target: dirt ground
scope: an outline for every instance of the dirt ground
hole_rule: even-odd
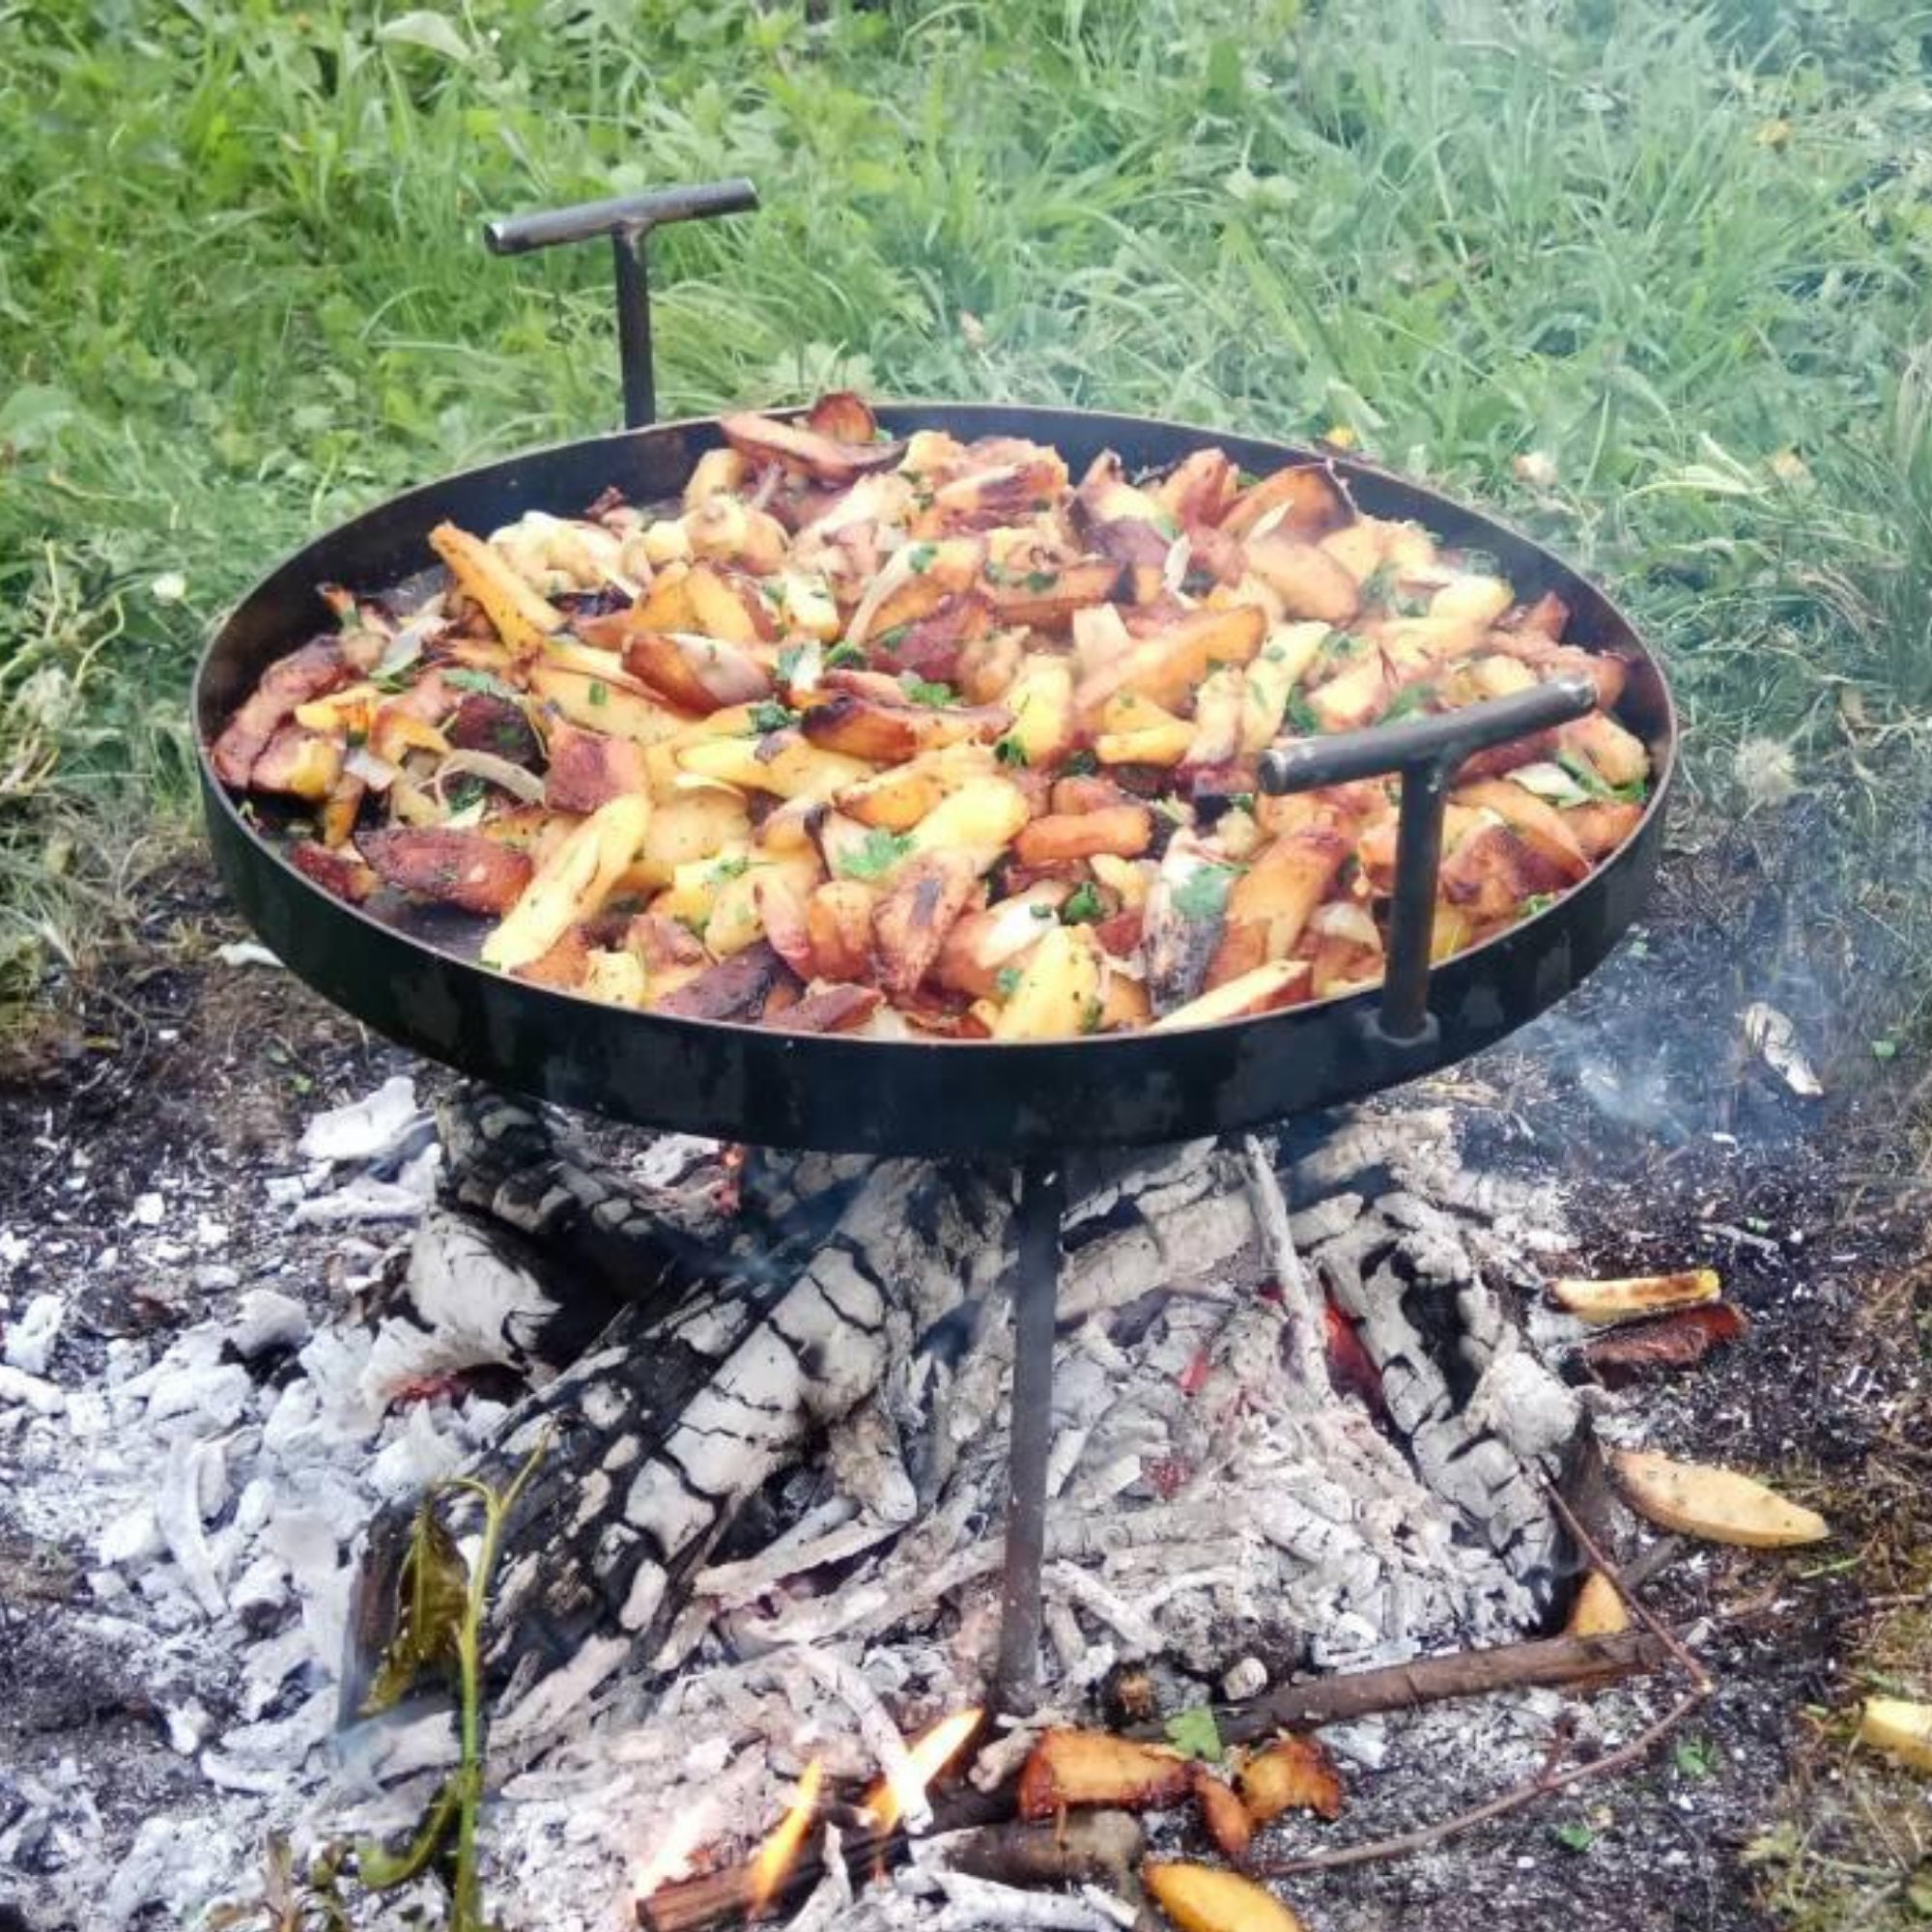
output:
[[[1511,1045],[1427,1085],[1461,1113],[1471,1159],[1567,1179],[1586,1264],[1610,1271],[1712,1264],[1752,1321],[1743,1341],[1644,1397],[1651,1440],[1673,1453],[1758,1467],[1833,1520],[1833,1542],[1785,1558],[1699,1547],[1672,1554],[1650,1588],[1655,1608],[1690,1636],[1718,1682],[1711,1703],[1641,1770],[1575,1789],[1410,1859],[1298,1881],[1294,1894],[1311,1925],[1403,1924],[1519,1932],[1549,1922],[1610,1928],[1906,1925],[1926,1832],[1925,1789],[1849,1758],[1845,1714],[1875,1674],[1906,1686],[1932,1664],[1922,1653],[1932,1516],[1932,1275],[1921,1268],[1926,1198],[1901,1120],[1911,1070],[1848,1050],[1834,974],[1886,968],[1881,946],[1840,914],[1804,906],[1776,867],[1721,838],[1673,855],[1649,923],[1561,1012]],[[260,1183],[287,1166],[303,1121],[411,1064],[275,969],[222,964],[214,947],[242,936],[208,871],[189,862],[155,895],[131,963],[97,979],[0,1079],[0,1226],[32,1227],[40,1248],[13,1298],[52,1281],[71,1296],[63,1375],[102,1359],[113,1337],[165,1331],[216,1311],[241,1284],[299,1278],[290,1249],[336,1231],[291,1231]],[[86,1549],[39,1537],[0,1492],[0,1831],[21,1776],[56,1776],[63,1759],[106,1768],[94,1798],[104,1817],[129,1829],[198,1776],[192,1759],[168,1750],[154,1691],[75,1650],[62,1609],[86,1598]],[[219,1245],[156,1262],[154,1243],[116,1240],[159,1170],[193,1177],[197,1214],[225,1230]],[[1753,998],[1789,1012],[1827,1077],[1823,1099],[1801,1099],[1744,1044],[1738,1013]],[[0,1932],[55,1932],[7,1902],[31,1870],[0,1871]],[[1674,1693],[1662,1682],[1622,1693],[1620,1735]],[[1350,1815],[1361,1833],[1428,1822],[1378,1813],[1373,1778]],[[1481,1796],[1479,1763],[1449,1782]]]

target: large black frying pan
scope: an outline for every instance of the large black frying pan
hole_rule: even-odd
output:
[[[263,942],[328,999],[390,1037],[469,1073],[525,1094],[657,1127],[778,1146],[932,1155],[1001,1151],[1020,1157],[1080,1145],[1157,1143],[1239,1128],[1369,1094],[1466,1056],[1531,1019],[1577,985],[1639,914],[1653,879],[1675,766],[1677,724],[1663,674],[1611,600],[1550,554],[1501,524],[1365,464],[1331,460],[1364,512],[1417,521],[1445,541],[1492,553],[1521,596],[1553,589],[1573,611],[1566,639],[1623,658],[1631,668],[1622,719],[1649,744],[1656,779],[1647,811],[1629,840],[1582,883],[1502,935],[1430,970],[1424,948],[1439,838],[1439,799],[1459,753],[1576,710],[1582,700],[1561,684],[1491,707],[1312,742],[1274,757],[1264,782],[1288,790],[1372,771],[1406,772],[1405,837],[1387,986],[1208,1028],[1033,1043],[899,1042],[793,1034],[639,1012],[503,977],[465,955],[461,922],[430,907],[391,923],[333,898],[292,867],[278,840],[275,809],[255,800],[245,815],[213,776],[207,748],[270,662],[323,628],[319,583],[381,589],[424,570],[430,527],[444,520],[485,533],[534,507],[574,514],[613,484],[638,503],[676,497],[698,456],[722,441],[716,422],[700,419],[629,431],[524,455],[412,490],[322,535],[264,578],[218,629],[200,665],[193,698],[208,826],[223,879]],[[1138,417],[1041,408],[940,403],[881,406],[880,420],[895,435],[941,427],[962,438],[1015,436],[1059,448],[1075,473],[1108,448],[1132,470],[1163,469],[1211,444],[1256,474],[1318,458],[1286,444]]]

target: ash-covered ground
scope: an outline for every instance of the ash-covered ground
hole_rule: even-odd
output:
[[[186,871],[151,915],[156,962],[99,985],[41,1060],[0,1091],[0,1926],[175,1926],[211,1881],[245,1891],[275,1786],[333,1719],[333,1685],[301,1663],[269,1683],[255,1643],[244,1669],[229,1620],[197,1601],[195,1543],[248,1535],[259,1629],[286,1633],[290,1658],[332,1654],[346,1606],[334,1559],[372,1503],[443,1472],[502,1415],[489,1390],[416,1402],[385,1418],[369,1404],[364,1359],[298,1358],[316,1333],[333,1333],[407,1233],[430,1175],[407,1126],[375,1163],[304,1156],[298,1144],[316,1113],[407,1076],[419,1108],[445,1077],[368,1037],[271,966],[226,963],[213,948],[240,938],[205,874]],[[1812,1757],[1819,1715],[1848,1704],[1847,1649],[1864,1615],[1858,1554],[1898,1506],[1901,1461],[1932,1435],[1932,1398],[1910,1300],[1887,1293],[1917,1259],[1923,1208],[1882,1084],[1849,1095],[1822,1050],[1827,1094],[1804,1099],[1745,1042],[1741,1013],[1753,999],[1776,1003],[1806,1045],[1832,1032],[1832,984],[1795,932],[1776,880],[1744,878],[1728,903],[1688,859],[1668,874],[1653,919],[1578,997],[1516,1042],[1408,1095],[1454,1107],[1467,1161],[1560,1191],[1582,1272],[1714,1264],[1753,1323],[1742,1343],[1627,1399],[1653,1447],[1764,1469],[1840,1526],[1825,1550],[1770,1558],[1707,1547],[1677,1551],[1650,1588],[1657,1609],[1693,1634],[1719,1688],[1692,1727],[1637,1773],[1594,1783],[1411,1858],[1296,1882],[1291,1893],[1315,1932],[1413,1922],[1508,1932],[1548,1921],[1618,1928],[1769,1924],[1748,1849],[1778,1823],[1795,1757]],[[1558,1703],[1548,1694],[1359,1724],[1345,1741],[1351,1836],[1424,1825],[1535,1769]],[[174,1404],[270,1438],[278,1472],[310,1492],[272,1525],[200,1428],[172,1451],[163,1426]],[[1670,1692],[1647,1683],[1597,1698],[1578,1717],[1583,1740],[1626,1738]],[[136,1400],[141,1455],[112,1471],[120,1412]],[[1325,1827],[1289,1827],[1283,1851],[1320,1845]],[[219,1343],[183,1353],[180,1338],[205,1324]]]

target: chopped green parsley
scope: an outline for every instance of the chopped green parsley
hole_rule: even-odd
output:
[[[845,877],[861,880],[877,880],[903,860],[912,851],[911,836],[895,834],[884,828],[871,828],[863,840],[840,856],[837,869]]]

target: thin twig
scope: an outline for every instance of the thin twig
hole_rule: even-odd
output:
[[[1641,1625],[1688,1674],[1690,1686],[1672,1707],[1626,1744],[1599,1757],[1560,1770],[1556,1767],[1564,1740],[1559,1732],[1537,1776],[1476,1806],[1409,1833],[1320,1854],[1258,1863],[1253,1869],[1264,1876],[1283,1877],[1346,1867],[1406,1856],[1521,1808],[1572,1784],[1615,1774],[1645,1759],[1656,1746],[1685,1721],[1715,1690],[1714,1679],[1682,1640],[1636,1597],[1613,1560],[1602,1549],[1551,1484],[1548,1489],[1551,1501],[1587,1558],[1605,1576]]]
[[[1637,1762],[1707,1699],[1708,1690],[1694,1685],[1672,1708],[1627,1744],[1603,1756],[1559,1772],[1545,1771],[1536,1778],[1470,1809],[1410,1833],[1326,1853],[1256,1864],[1253,1869],[1262,1875],[1281,1877],[1354,1865],[1407,1855],[1529,1804],[1572,1783],[1598,1776],[1607,1776]]]

